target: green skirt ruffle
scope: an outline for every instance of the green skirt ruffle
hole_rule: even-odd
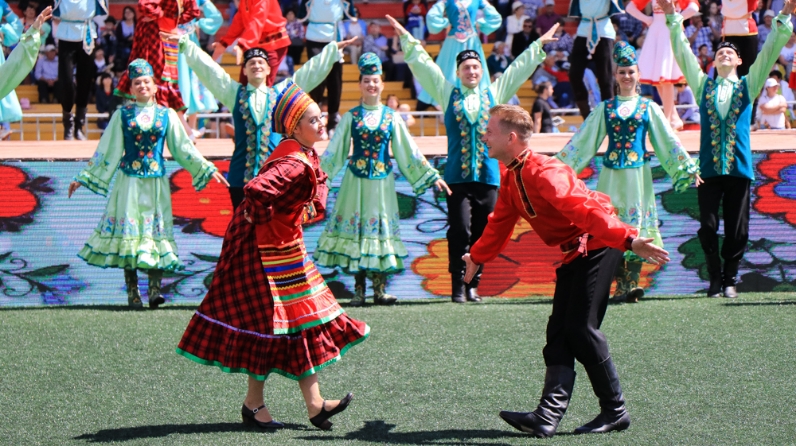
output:
[[[174,239],[172,205],[168,180],[166,176],[154,178],[138,178],[129,176],[120,172],[109,197],[106,209],[101,220],[80,252],[77,255],[91,265],[107,268],[178,270],[184,267],[177,255],[177,247]]]
[[[658,228],[658,219],[654,189],[653,188],[651,168],[647,162],[641,168],[616,169],[603,167],[600,173],[596,189],[610,196],[613,205],[621,221],[639,229],[639,237],[651,238],[656,246],[663,247],[662,237]],[[628,250],[624,255],[627,260],[639,261],[642,259]]]
[[[399,212],[394,176],[390,175],[383,179],[375,180],[360,178],[347,171],[343,178],[334,208],[329,215],[325,230],[319,238],[318,246],[313,255],[317,265],[331,268],[340,267],[345,273],[355,273],[361,270],[385,273],[397,273],[404,270],[403,259],[409,255],[400,237]]]

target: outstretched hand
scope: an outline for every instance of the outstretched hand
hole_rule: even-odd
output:
[[[389,15],[384,16],[386,17],[390,24],[395,30],[397,35],[401,36],[405,34],[409,34],[409,33],[396,19]]]
[[[441,193],[442,191],[446,192],[447,196],[453,195],[452,194],[452,192],[447,184],[443,179],[440,179],[435,182],[436,189],[437,188]]]
[[[704,184],[704,181],[699,174],[695,174],[695,187],[699,187],[702,184]]]
[[[469,284],[479,270],[481,265],[475,263],[471,258],[470,254],[468,253],[461,258],[465,263],[466,267],[464,279],[465,283]]]
[[[213,48],[212,59],[216,61],[217,61],[222,57],[224,52],[226,51],[226,47],[222,44],[218,42],[214,42],[211,46]]]
[[[358,38],[357,36],[356,36],[349,39],[341,41],[338,41],[337,44],[338,50],[341,50],[352,44],[356,42]]]
[[[40,31],[41,27],[44,23],[52,18],[52,14],[53,8],[49,6],[43,10],[38,16],[32,25],[31,25],[35,30]]]
[[[634,239],[631,246],[633,253],[634,253],[648,261],[654,264],[663,265],[669,261],[668,252],[662,248],[652,244],[653,238],[645,238],[639,237]]]
[[[786,15],[791,15],[796,7],[796,0],[786,0],[780,13]]]
[[[559,24],[557,23],[551,27],[546,33],[539,38],[540,43],[542,46],[549,43],[554,42],[558,40],[558,38],[553,37],[559,26]]]
[[[674,14],[676,11],[674,3],[674,0],[657,0],[658,6],[662,9],[665,14]]]
[[[225,186],[229,188],[230,186],[228,182],[224,176],[218,171],[217,171],[212,174],[212,178],[214,179],[219,183],[221,183],[225,185]]]
[[[76,190],[81,187],[81,183],[80,183],[76,181],[72,181],[69,186],[68,191],[68,198],[72,198],[71,197]]]

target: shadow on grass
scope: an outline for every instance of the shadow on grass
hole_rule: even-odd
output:
[[[730,307],[760,306],[777,306],[796,305],[796,300],[790,300],[788,301],[778,301],[756,302],[729,302],[723,303],[723,306]]]
[[[255,431],[266,433],[273,431],[247,426],[239,422],[237,423],[180,424],[149,425],[114,429],[105,429],[92,433],[85,434],[72,438],[76,440],[84,440],[90,443],[108,443],[122,441],[159,438],[166,437],[173,434],[198,434]],[[306,425],[286,423],[284,428],[292,430],[304,430],[308,429]]]
[[[328,442],[332,443],[340,441],[359,441],[372,443],[395,444],[418,444],[457,445],[464,444],[473,445],[510,446],[506,443],[481,442],[477,440],[491,440],[503,438],[518,438],[533,439],[530,435],[508,430],[484,429],[450,429],[431,431],[399,432],[392,432],[396,425],[387,423],[383,420],[365,421],[365,425],[361,429],[338,436],[313,435],[298,438],[314,442]],[[571,435],[571,433],[563,433],[555,435]]]
[[[133,309],[125,305],[113,305],[109,304],[101,305],[60,305],[38,306],[2,307],[0,307],[0,312],[5,311],[24,311],[59,310],[91,310],[115,312],[161,311],[178,310],[183,311],[188,310],[195,311],[199,305],[191,304],[177,304],[171,305],[167,303],[156,310],[150,310],[147,306],[140,310]]]

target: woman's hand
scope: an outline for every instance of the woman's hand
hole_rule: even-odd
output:
[[[218,183],[222,183],[223,184],[227,187],[231,187],[230,186],[228,182],[224,176],[218,171],[217,171],[213,173],[212,178],[216,180]]]
[[[398,21],[391,16],[390,15],[386,15],[387,20],[389,21],[391,26],[395,29],[397,35],[400,36],[404,35],[409,33]]]
[[[452,195],[452,192],[447,184],[443,179],[440,179],[435,182],[435,186],[439,192],[445,191],[448,196]]]
[[[81,187],[81,183],[80,183],[76,181],[72,181],[69,186],[68,191],[68,198],[71,198],[72,194],[79,188]]]
[[[557,23],[551,27],[546,33],[539,38],[540,43],[542,46],[549,43],[554,42],[558,40],[558,38],[554,37],[557,29],[559,28],[559,24]]]
[[[704,180],[701,178],[699,174],[695,174],[695,187],[699,187],[702,184],[704,184]]]
[[[35,30],[40,31],[43,24],[48,20],[52,19],[52,12],[53,8],[49,6],[43,10],[37,17],[33,24],[31,25]]]
[[[354,44],[358,39],[356,36],[349,39],[337,42],[338,51],[339,50],[341,50],[345,48],[350,45]]]

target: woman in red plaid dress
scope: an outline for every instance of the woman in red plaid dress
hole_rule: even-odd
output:
[[[176,352],[201,364],[219,366],[223,371],[249,374],[248,393],[242,408],[243,422],[252,422],[263,428],[278,428],[284,426],[272,418],[265,406],[263,396],[264,381],[272,372],[297,380],[303,394],[311,423],[324,430],[332,428],[329,418],[345,409],[353,398],[351,393],[339,401],[324,401],[321,396],[316,372],[339,360],[348,349],[367,338],[370,329],[366,324],[348,317],[337,302],[307,254],[302,235],[302,224],[322,219],[328,190],[324,173],[312,145],[326,137],[324,126],[320,123],[320,108],[292,82],[280,96],[274,109],[274,131],[289,136],[274,151],[259,174],[244,187],[245,200],[235,213],[225,236],[221,255],[209,292],[190,322]],[[266,58],[257,60],[265,67]]]

